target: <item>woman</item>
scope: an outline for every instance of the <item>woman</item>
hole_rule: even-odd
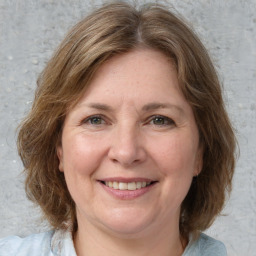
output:
[[[138,10],[127,4],[118,2],[103,6],[77,24],[68,34],[38,79],[38,86],[31,111],[20,127],[18,139],[18,149],[27,174],[26,189],[29,198],[40,206],[45,216],[53,227],[52,231],[23,238],[11,237],[0,241],[0,255],[124,255],[226,255],[225,245],[201,233],[210,226],[223,207],[226,193],[230,192],[234,166],[235,137],[224,107],[219,81],[207,52],[197,37],[181,20],[161,6],[148,5]]]

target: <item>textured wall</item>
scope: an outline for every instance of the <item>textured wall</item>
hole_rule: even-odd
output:
[[[42,223],[39,218],[39,213],[25,197],[23,186],[22,166],[17,156],[15,142],[15,130],[18,124],[30,107],[37,76],[68,29],[94,6],[103,1],[69,0],[40,0],[0,0],[0,203],[0,237],[15,234],[23,236],[37,231],[46,229],[46,223]],[[170,3],[191,22],[212,55],[216,64],[225,88],[225,96],[227,108],[236,129],[241,151],[234,180],[234,189],[231,197],[223,213],[228,216],[218,218],[208,233],[225,242],[228,249],[228,255],[236,256],[255,255],[256,247],[256,145],[256,12],[256,0],[250,0],[200,0],[196,1],[188,0],[171,0],[165,1]]]

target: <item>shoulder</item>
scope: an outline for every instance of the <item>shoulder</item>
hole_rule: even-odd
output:
[[[200,251],[202,251],[205,255],[214,256],[226,256],[227,254],[225,245],[222,242],[215,239],[206,235],[207,234],[201,234],[199,240],[199,245]]]
[[[31,235],[23,238],[16,236],[12,236],[1,239],[0,240],[0,255],[3,256],[20,256],[31,255],[35,256],[40,255],[52,255],[51,252],[51,241],[54,231],[48,231],[48,232],[36,234]]]
[[[227,256],[227,253],[225,245],[221,242],[217,240],[202,233],[196,241],[190,242],[183,255],[186,256],[193,256],[191,255],[200,256]]]

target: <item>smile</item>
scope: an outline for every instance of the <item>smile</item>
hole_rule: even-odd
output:
[[[155,190],[153,189],[158,182],[158,181],[145,178],[125,178],[121,177],[117,178],[112,177],[114,178],[109,178],[101,180],[98,180],[99,184],[101,184],[102,188],[110,195],[117,199],[122,200],[132,200],[142,196],[150,192]]]
[[[116,190],[128,190],[133,191],[138,189],[145,188],[145,187],[149,186],[155,182],[138,181],[136,182],[131,182],[125,183],[127,182],[110,181],[103,181],[102,183],[108,187],[112,188]]]

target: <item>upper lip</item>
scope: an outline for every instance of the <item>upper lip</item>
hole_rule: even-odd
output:
[[[150,178],[136,177],[131,178],[121,177],[108,177],[110,178],[99,179],[99,181],[103,181],[105,182],[110,181],[114,182],[114,181],[127,183],[132,182],[153,182],[157,180],[148,179]]]

